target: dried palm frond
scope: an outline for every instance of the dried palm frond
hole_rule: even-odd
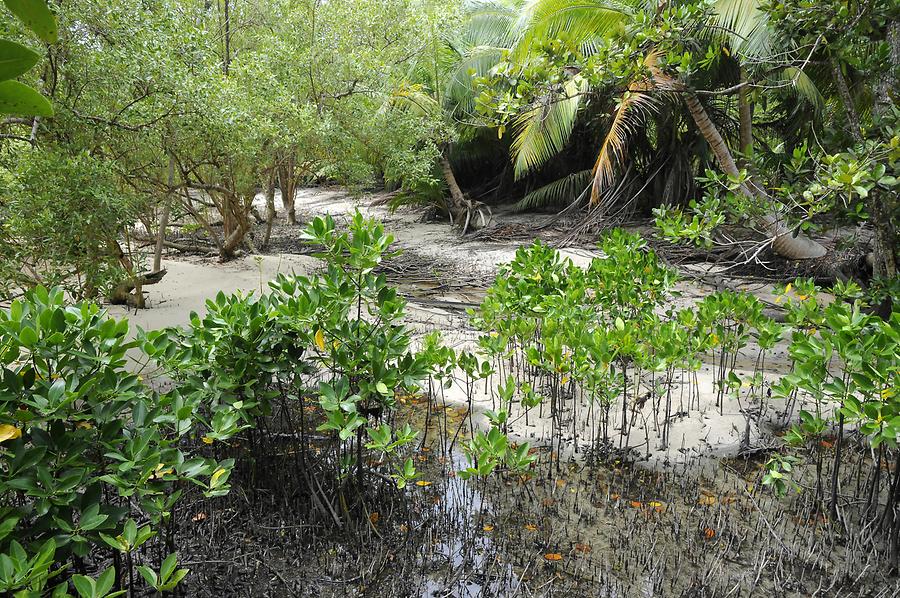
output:
[[[593,170],[593,186],[591,194],[591,202],[596,204],[603,189],[613,183],[615,167],[624,161],[629,136],[633,134],[647,112],[656,109],[656,100],[649,92],[654,90],[671,88],[674,81],[657,67],[659,54],[655,51],[647,55],[644,62],[650,71],[650,77],[633,82],[619,101],[608,131],[601,145]]]

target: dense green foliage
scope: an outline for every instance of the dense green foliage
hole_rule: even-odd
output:
[[[709,246],[730,243],[720,227],[736,224],[755,230],[755,238],[736,247],[741,259],[753,261],[769,246],[787,258],[819,257],[830,248],[791,234],[861,223],[874,234],[847,240],[873,250],[869,275],[889,280],[896,274],[897,109],[894,102],[900,47],[896,8],[883,1],[851,7],[836,1],[821,9],[808,4],[725,0],[690,0],[659,9],[634,2],[392,0],[326,4],[316,0],[265,2],[102,2],[79,0],[55,9],[58,35],[36,27],[47,43],[44,61],[17,45],[9,76],[22,75],[31,63],[56,111],[54,119],[10,118],[3,122],[2,179],[16,182],[45,159],[56,169],[59,156],[104,159],[123,199],[103,202],[97,215],[122,234],[128,226],[120,218],[140,195],[143,234],[152,234],[161,211],[190,219],[224,260],[269,240],[254,238],[251,204],[259,189],[281,189],[289,222],[295,223],[294,192],[304,182],[331,181],[358,188],[383,185],[404,190],[402,198],[435,201],[460,222],[488,222],[477,196],[526,196],[520,207],[590,200],[611,217],[654,208],[662,237]],[[32,257],[59,271],[76,271],[100,285],[78,289],[87,296],[109,292],[115,283],[105,264],[118,263],[120,279],[135,277],[140,260],[132,246],[109,248],[99,272],[48,247]],[[5,192],[0,211],[5,238],[37,248],[36,227],[24,225],[21,209]],[[5,253],[2,271],[18,275],[7,291],[43,281],[22,265],[22,256]],[[53,214],[62,231],[84,231],[87,224],[70,213]],[[14,25],[8,34],[27,46],[33,35]]]
[[[7,234],[16,239],[5,248],[8,268],[0,271],[8,283],[26,286],[32,278],[47,286],[61,285],[75,297],[95,297],[98,291],[106,289],[124,278],[126,274],[118,258],[119,234],[134,222],[140,213],[142,197],[119,187],[115,164],[85,153],[69,156],[62,152],[27,153],[19,160],[17,176],[4,181],[0,193],[8,199],[5,205]]]
[[[786,240],[789,231],[866,220],[874,230],[874,274],[892,279],[896,273],[896,200],[898,167],[895,94],[900,66],[900,36],[897,9],[886,1],[852,7],[838,1],[824,9],[811,3],[763,3],[725,0],[675,3],[659,9],[639,2],[612,3],[553,0],[526,3],[497,1],[478,6],[470,15],[469,32],[493,41],[473,51],[468,68],[474,78],[475,108],[502,136],[508,129],[513,135],[511,149],[517,177],[551,166],[558,155],[576,159],[571,175],[593,166],[592,202],[608,212],[628,195],[662,207],[657,222],[667,238],[709,244],[726,242],[716,229],[726,221],[754,228],[782,255],[792,258],[821,257],[823,248]],[[533,197],[542,201],[572,201],[586,197],[582,190],[552,182]],[[580,156],[585,134],[594,148],[590,163]],[[756,257],[751,248],[743,255]]]
[[[14,117],[1,124],[12,133],[1,138],[0,169],[5,186],[0,206],[3,237],[28,247],[27,257],[53,270],[83,274],[78,294],[93,296],[108,293],[115,282],[106,265],[119,260],[120,280],[136,275],[138,257],[131,246],[109,249],[95,270],[82,252],[59,252],[59,242],[42,248],[37,229],[55,228],[53,235],[92,236],[91,225],[64,198],[97,193],[92,217],[120,237],[139,217],[149,234],[163,205],[194,220],[224,259],[231,257],[251,240],[251,202],[258,189],[275,181],[288,199],[299,184],[325,180],[360,188],[388,182],[411,189],[434,187],[437,146],[429,141],[432,124],[421,116],[385,110],[395,89],[430,38],[446,27],[454,12],[437,2],[411,1],[337,3],[309,1],[219,3],[191,2],[102,2],[78,0],[58,9],[59,40],[46,48],[41,77],[56,112],[55,118],[35,121]],[[27,197],[17,197],[14,190],[26,186],[33,173],[57,170],[62,198],[50,222],[21,208]],[[40,283],[53,284],[59,279],[23,268],[23,255],[4,254],[1,266],[6,292]],[[64,160],[108,162],[98,189],[75,189],[75,180],[64,179]],[[135,215],[133,196],[142,198],[142,209]],[[24,135],[24,127],[34,128],[34,136]],[[172,160],[174,177],[167,175]]]

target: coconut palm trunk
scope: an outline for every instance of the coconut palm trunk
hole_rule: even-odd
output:
[[[743,155],[747,158],[753,153],[753,127],[752,123],[753,113],[753,105],[751,104],[746,71],[742,68],[740,81],[743,86],[739,90],[738,94],[739,118],[740,150]]]
[[[795,260],[820,258],[827,253],[826,249],[819,243],[801,234],[794,235],[777,213],[772,212],[757,219],[757,225],[767,234],[773,238],[772,246],[776,253],[786,258]],[[737,177],[739,172],[729,148],[695,93],[685,90],[683,94],[684,101],[694,121],[713,153],[721,169],[730,176]],[[746,183],[742,183],[739,190],[749,198],[760,197],[772,203],[761,189],[757,195]]]
[[[451,199],[448,210],[452,224],[458,224],[463,235],[470,229],[475,230],[487,226],[492,217],[491,208],[478,201],[467,199],[460,188],[453,172],[446,148],[440,155],[440,164],[444,178],[450,192]]]
[[[445,152],[441,152],[440,163],[444,178],[449,190],[451,201],[448,209],[452,217],[456,217],[459,214],[464,213],[467,209],[467,202],[460,188],[453,172],[452,167],[448,158]]]

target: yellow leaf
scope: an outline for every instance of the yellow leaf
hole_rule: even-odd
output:
[[[4,442],[8,440],[20,438],[23,432],[18,428],[9,424],[0,424],[0,442]]]
[[[728,48],[723,46],[722,48],[722,52],[727,56],[729,56],[731,55],[729,50],[728,49]]]
[[[416,485],[422,487],[426,487],[432,485],[431,481],[420,480],[416,482]]]
[[[498,127],[498,139],[502,139],[502,137],[505,131],[505,127],[504,125],[500,125],[502,126]]]
[[[788,283],[785,288],[784,292],[787,293],[791,291],[793,287],[792,284],[793,283]]]
[[[203,443],[208,444],[208,445],[213,443],[214,441],[213,439],[208,436],[203,436],[201,439]]]
[[[215,486],[217,482],[222,476],[226,474],[226,470],[222,468],[218,468],[212,475],[210,481],[210,487]]]
[[[491,532],[494,530],[494,526],[489,524],[487,524],[483,526],[483,531],[487,532]]]
[[[93,428],[92,424],[86,421],[80,421],[76,423],[76,428],[81,429],[91,429]]]
[[[710,506],[715,505],[717,501],[715,496],[707,494],[701,494],[698,501],[700,505],[705,506]]]
[[[527,524],[523,527],[528,531],[532,531],[533,532],[538,530],[537,526],[533,524]]]
[[[317,347],[322,351],[326,350],[325,349],[324,333],[322,329],[318,329],[315,334],[314,340]]]
[[[563,376],[560,382],[561,382],[561,385],[565,385],[568,384],[569,380],[569,377],[567,376]]]
[[[174,473],[174,468],[166,468],[166,465],[163,463],[159,463],[150,479],[159,479],[166,475]]]

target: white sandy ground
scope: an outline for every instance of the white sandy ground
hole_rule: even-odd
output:
[[[663,416],[655,417],[651,400],[636,412],[635,422],[626,438],[620,438],[621,403],[612,408],[609,438],[613,444],[633,447],[635,454],[647,459],[651,464],[682,463],[701,457],[733,456],[739,451],[747,422],[736,399],[726,397],[723,411],[717,408],[713,381],[714,365],[711,360],[697,373],[693,408],[687,409],[686,398],[691,380],[674,379],[671,414],[685,411],[671,419],[669,447],[663,447],[656,429]],[[206,301],[217,294],[266,289],[266,283],[280,273],[310,274],[319,264],[317,259],[300,254],[247,256],[222,264],[212,258],[188,261],[174,257],[163,260],[168,273],[162,282],[147,288],[149,309],[136,311],[119,306],[108,307],[114,317],[128,316],[133,326],[148,329],[187,324],[191,312],[204,313]],[[312,188],[299,191],[295,208],[302,218],[331,213],[337,221],[348,218],[356,208],[383,221],[387,230],[396,236],[397,247],[453,265],[459,272],[490,276],[496,273],[500,264],[511,260],[521,243],[462,242],[446,223],[419,223],[419,214],[410,210],[391,214],[386,207],[371,204],[372,198],[357,199],[340,190]],[[419,335],[437,328],[443,331],[447,343],[457,349],[475,349],[475,336],[462,312],[419,303],[413,298],[409,301],[407,322]],[[581,450],[590,445],[597,421],[583,416],[592,408],[587,400],[578,400],[579,426],[572,430],[571,412],[562,413],[563,445],[553,447],[565,456],[572,453],[576,445],[573,433],[577,435]],[[512,439],[546,445],[552,425],[548,416],[539,417],[535,408],[526,417],[516,408],[509,428]],[[750,446],[765,444],[785,405],[771,399],[759,425],[750,424]],[[487,427],[484,411],[497,406],[482,382],[477,388],[471,403],[475,426]],[[787,371],[786,345],[780,344],[766,359],[768,384]],[[461,379],[438,400],[456,408],[469,405]],[[690,305],[710,290],[685,282],[678,284],[683,295],[678,301],[679,306]],[[738,360],[737,375],[750,378],[757,349],[751,346]],[[580,266],[586,266],[599,252],[577,248],[560,251]],[[771,288],[760,288],[759,292],[770,298]],[[441,299],[451,302],[460,299],[449,294]],[[275,203],[281,214],[280,197]],[[649,391],[650,378],[644,378]]]

